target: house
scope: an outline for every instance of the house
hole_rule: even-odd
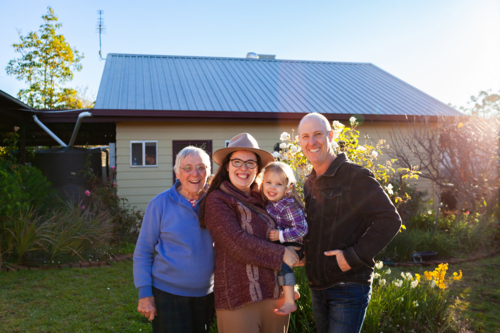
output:
[[[279,141],[280,132],[295,130],[300,119],[309,112],[320,112],[331,120],[339,120],[345,123],[354,115],[361,120],[360,131],[376,140],[380,138],[389,139],[389,133],[394,123],[412,117],[456,116],[460,113],[372,64],[360,63],[290,60],[240,58],[203,57],[120,54],[108,54],[92,116],[87,120],[99,124],[116,124],[116,158],[118,195],[127,198],[132,205],[144,210],[154,196],[172,186],[174,179],[173,169],[176,153],[189,144],[204,148],[209,154],[225,146],[232,137],[242,132],[248,132],[255,136],[262,149],[272,152]],[[422,190],[431,187],[431,183],[421,183]],[[213,172],[218,167],[213,163]]]

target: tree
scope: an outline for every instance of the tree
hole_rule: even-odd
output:
[[[470,102],[466,103],[470,106],[466,107],[460,107],[460,111],[466,114],[470,115],[479,116],[485,118],[494,118],[492,117],[500,118],[500,90],[498,93],[494,93],[490,90],[485,91],[480,91],[477,96],[470,96]]]
[[[72,89],[59,87],[63,84],[72,80],[74,70],[79,71],[83,68],[80,62],[84,56],[70,46],[63,35],[56,33],[62,26],[54,12],[49,6],[47,12],[42,18],[44,22],[37,32],[31,32],[24,37],[19,30],[20,43],[12,45],[17,53],[21,53],[21,57],[9,61],[6,70],[8,75],[16,76],[16,79],[25,81],[29,86],[19,91],[18,96],[22,101],[35,108],[61,109],[67,107],[71,99],[66,94],[75,95],[76,91]]]
[[[492,213],[492,209],[496,202],[496,195],[498,191],[498,157],[497,153],[498,145],[498,122],[475,116],[466,116],[464,117],[439,117],[436,125],[429,122],[429,117],[419,120],[415,119],[394,127],[391,133],[392,144],[389,154],[397,159],[397,164],[402,167],[407,167],[416,164],[421,172],[421,177],[433,182],[437,191],[436,195],[439,197],[443,188],[452,188],[452,193],[458,204],[457,220],[463,207],[467,204],[470,211],[477,211],[481,207],[488,213]],[[437,211],[436,222],[439,215]]]

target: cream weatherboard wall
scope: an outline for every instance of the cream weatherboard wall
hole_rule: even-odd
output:
[[[271,121],[267,122],[253,121],[216,121],[182,122],[118,122],[116,126],[116,153],[118,196],[127,198],[130,204],[140,209],[145,210],[150,200],[155,196],[171,187],[173,180],[172,174],[173,166],[173,153],[172,140],[212,140],[212,151],[225,147],[225,142],[241,132],[248,132],[256,138],[261,148],[272,153],[275,144],[279,141],[280,134],[285,131],[290,133],[297,128],[298,121]],[[150,140],[158,141],[158,166],[141,168],[130,167],[130,141],[141,141]],[[389,145],[389,133],[392,128],[392,123],[365,123],[358,128],[362,135],[369,135],[374,141],[382,138],[387,140]],[[431,193],[431,184],[425,181],[418,181],[418,187]],[[217,171],[217,165],[213,163],[213,172]],[[388,158],[387,154],[380,158]]]

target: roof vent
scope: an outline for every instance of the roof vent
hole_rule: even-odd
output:
[[[276,55],[264,54],[258,54],[258,58],[261,59],[271,59],[271,60],[276,58]]]
[[[246,58],[254,59],[258,59],[260,57],[254,52],[248,52],[246,56]]]

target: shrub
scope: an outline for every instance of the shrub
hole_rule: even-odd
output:
[[[376,256],[377,259],[384,259],[389,258],[396,261],[405,260],[411,260],[413,252],[424,251],[434,251],[438,252],[440,257],[450,257],[457,250],[458,246],[457,242],[444,232],[437,232],[414,229],[407,229],[397,234],[395,238],[391,241],[383,251]]]
[[[333,121],[332,126],[334,137],[332,144],[332,148],[335,153],[345,153],[349,160],[362,166],[370,170],[396,206],[396,207],[410,200],[410,195],[406,192],[407,186],[402,187],[405,191],[395,191],[395,185],[403,182],[403,179],[409,179],[413,178],[418,179],[418,172],[415,167],[394,169],[392,164],[397,160],[391,159],[384,161],[379,161],[379,155],[382,155],[382,151],[387,147],[385,140],[380,140],[373,145],[370,137],[364,136],[364,142],[360,142],[360,132],[357,130],[358,122],[354,116],[350,120],[350,126],[346,126],[337,121]],[[298,136],[294,137],[287,132],[283,132],[279,138],[282,142],[279,146],[281,152],[274,152],[272,156],[288,164],[294,171],[297,181],[296,186],[300,196],[303,196],[303,186],[307,177],[312,170],[312,166],[306,158],[300,148]]]
[[[453,274],[453,278],[446,279],[448,264],[441,264],[432,272],[425,272],[425,277],[421,277],[419,274],[401,273],[401,279],[391,278],[390,269],[384,270],[381,263],[377,263],[378,268],[375,272],[372,295],[366,316],[362,331],[367,333],[384,332],[399,332],[403,331],[414,332],[444,332],[451,324],[447,309],[451,304],[452,299],[447,290],[448,285],[462,278],[462,272]]]
[[[95,251],[109,244],[113,236],[112,232],[114,227],[112,218],[108,212],[97,205],[91,205],[82,209],[83,205],[80,203],[66,202],[64,208],[54,211],[46,222],[47,228],[51,235],[51,241],[48,248],[51,260],[61,260],[65,255],[71,257],[77,256],[83,259],[82,253],[90,250]]]
[[[22,188],[21,184],[22,182],[20,174],[13,169],[13,165],[9,161],[0,159],[0,217],[5,223],[5,219],[9,216],[27,208],[26,204],[29,198],[27,193]]]
[[[18,165],[17,172],[21,178],[21,186],[23,191],[27,195],[27,199],[30,205],[36,206],[38,210],[43,210],[49,208],[56,202],[56,198],[55,191],[51,188],[51,184],[39,169],[28,164],[26,165]]]
[[[50,241],[50,234],[47,230],[46,224],[40,222],[41,218],[37,213],[34,208],[30,207],[26,212],[21,211],[19,215],[15,215],[11,217],[12,227],[4,229],[7,235],[4,235],[7,245],[7,251],[13,249],[15,254],[17,257],[17,262],[20,264],[24,263],[26,259],[25,256],[28,252],[42,249],[47,250],[46,246]]]
[[[104,185],[101,179],[94,177],[93,176],[89,182],[89,189],[85,193],[85,197],[84,204],[91,204],[100,206],[104,210],[106,210],[113,219],[115,239],[121,242],[130,243],[135,243],[141,226],[143,215],[142,211],[136,209],[129,204],[127,199],[118,197],[116,193],[117,191],[117,184],[108,182]],[[112,169],[112,179],[115,178],[115,173]]]

